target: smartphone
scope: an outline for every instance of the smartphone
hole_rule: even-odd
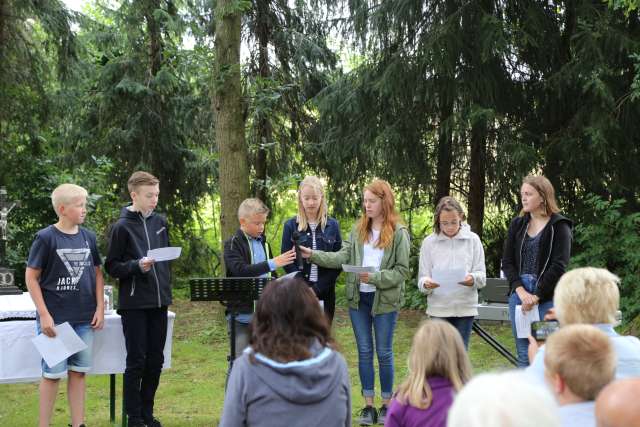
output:
[[[559,325],[557,321],[553,320],[554,321],[535,321],[531,323],[531,335],[538,341],[545,341],[548,336],[559,328]]]

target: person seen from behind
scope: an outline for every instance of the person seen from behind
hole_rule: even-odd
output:
[[[408,376],[399,387],[390,405],[385,422],[385,427],[445,427],[447,423],[447,414],[456,394],[471,378],[472,368],[459,333],[451,324],[441,320],[428,320],[423,322],[414,336],[412,346],[407,360]]]

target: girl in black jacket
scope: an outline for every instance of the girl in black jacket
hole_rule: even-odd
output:
[[[526,367],[529,363],[527,352],[529,339],[517,337],[515,322],[514,323],[516,306],[521,306],[523,313],[537,308],[541,321],[549,309],[553,307],[553,296],[555,287],[559,279],[565,271],[570,257],[572,234],[572,224],[570,220],[559,214],[554,188],[548,179],[543,176],[527,176],[523,181],[521,191],[522,209],[519,216],[513,219],[508,230],[508,235],[505,241],[502,262],[502,268],[510,285],[509,312],[512,325],[512,331],[515,339],[519,367]]]

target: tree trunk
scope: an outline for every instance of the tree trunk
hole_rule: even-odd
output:
[[[161,28],[154,15],[155,10],[160,8],[160,0],[147,0],[144,4],[144,16],[146,23],[148,42],[148,78],[147,85],[157,75],[163,64],[163,46]],[[142,158],[151,168],[153,172],[165,159],[154,150],[147,148],[150,144],[160,144],[163,142],[162,135],[163,131],[162,127],[165,122],[165,118],[167,115],[165,105],[157,93],[147,102],[152,105],[144,106],[154,110],[159,120],[153,122],[149,128],[149,132],[146,136],[142,138],[142,144],[141,148]],[[170,195],[167,184],[172,181],[170,176],[164,175],[160,177],[161,181],[160,186],[160,204],[165,205]]]
[[[437,168],[436,187],[434,205],[443,197],[449,195],[450,191],[452,158],[452,126],[444,123],[451,120],[453,112],[453,103],[448,94],[442,91],[439,99],[440,107],[439,120],[437,156]],[[443,83],[444,85],[453,84],[451,81],[447,83]]]
[[[145,18],[147,22],[147,30],[149,38],[149,60],[151,76],[156,76],[160,69],[162,64],[162,41],[159,26],[154,16],[154,11],[160,8],[159,1],[157,0],[153,0],[148,3],[148,7],[145,11]]]
[[[215,121],[215,138],[219,152],[219,181],[221,205],[220,216],[222,239],[228,239],[238,227],[237,210],[240,203],[249,196],[249,170],[247,156],[247,149],[244,131],[243,102],[240,71],[241,13],[237,8],[237,2],[230,0],[218,0],[216,10],[216,35],[215,40],[216,58],[214,74],[214,88],[213,105]]]
[[[484,210],[484,204],[486,184],[485,174],[486,162],[486,148],[487,126],[485,119],[479,119],[472,125],[471,136],[470,177],[468,204],[468,222],[472,230],[482,239]]]
[[[255,187],[254,193],[256,197],[262,200],[265,204],[269,204],[267,187],[268,169],[268,148],[271,141],[271,125],[266,114],[261,113],[257,121],[257,138],[258,148],[255,165],[256,178],[254,183]],[[263,80],[270,77],[268,45],[270,34],[270,27],[268,11],[269,9],[269,0],[257,0],[257,25],[256,29],[259,48],[258,62],[259,66],[259,75]]]
[[[481,238],[483,233],[484,203],[486,188],[486,142],[489,123],[485,116],[481,114],[474,118],[473,112],[475,108],[490,108],[493,104],[487,99],[487,95],[479,89],[483,86],[478,82],[468,81],[466,90],[471,116],[470,164],[468,206],[468,222],[472,230]],[[482,0],[475,3],[475,7],[468,7],[463,14],[463,25],[465,29],[465,44],[468,48],[463,55],[464,61],[470,68],[469,74],[478,80],[489,79],[496,80],[495,70],[500,70],[499,60],[494,57],[483,58],[478,52],[482,52],[482,46],[480,41],[484,36],[482,32],[482,21],[493,14],[493,0]]]
[[[459,54],[455,45],[450,43],[447,48],[454,51],[446,52],[446,57],[449,63],[443,69],[442,74],[439,79],[440,90],[438,96],[439,120],[437,155],[437,161],[436,184],[434,205],[436,205],[441,198],[450,194],[452,161],[453,135],[453,126],[451,122],[453,117],[454,102],[457,92],[454,72]],[[445,3],[445,12],[444,21],[451,19],[457,12],[459,6],[455,0],[447,0]]]
[[[7,0],[0,0],[0,64],[4,62],[4,49],[6,41],[6,22],[8,18],[9,14],[8,13],[8,9]]]

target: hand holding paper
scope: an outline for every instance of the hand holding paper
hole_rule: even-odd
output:
[[[460,282],[465,281],[466,270],[457,268],[459,269],[433,269],[431,278],[433,282],[439,285],[437,292],[441,294],[445,294],[452,293],[460,289]]]
[[[57,334],[54,338],[41,334],[31,340],[49,367],[53,367],[70,356],[87,348],[87,346],[75,332],[69,323],[65,322],[57,326]]]
[[[159,262],[168,261],[176,259],[180,256],[181,252],[181,247],[165,247],[161,248],[152,249],[148,251],[146,257],[154,260],[152,261]]]
[[[517,305],[515,308],[515,321],[517,336],[517,338],[527,338],[531,333],[531,323],[540,320],[539,314],[538,305],[534,305],[531,310],[527,311],[523,311],[522,305]]]

